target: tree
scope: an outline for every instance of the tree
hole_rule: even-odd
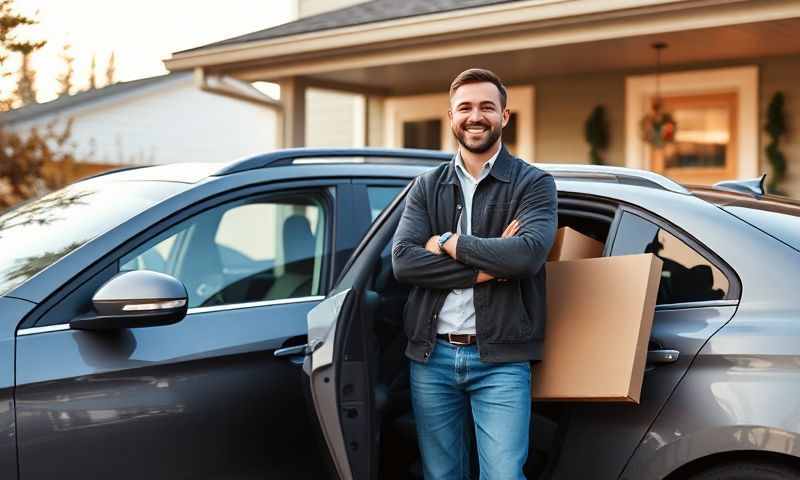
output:
[[[89,85],[89,90],[93,90],[97,88],[96,69],[96,55],[93,54],[91,60],[90,68]]]
[[[18,72],[18,78],[16,88],[14,92],[14,100],[21,106],[37,103],[35,83],[36,81],[36,70],[30,65],[31,55],[31,50],[22,52],[22,59],[20,68]]]
[[[34,128],[26,135],[6,128],[0,123],[0,211],[25,199],[40,195],[50,190],[59,188],[75,178],[76,174],[74,147],[69,142],[71,131],[71,120],[60,132],[54,123],[46,126],[43,130]],[[35,21],[13,12],[13,0],[0,0],[0,77],[7,77],[15,73],[9,71],[5,62],[11,54],[22,54],[22,69],[16,73],[30,83],[21,89],[19,83],[16,93],[29,95],[33,85],[33,74],[21,70],[29,67],[30,55],[44,45],[45,41],[21,42],[16,39],[16,29],[21,26],[34,25]],[[6,110],[20,104],[19,100],[11,96],[0,100],[0,106]]]
[[[74,88],[74,62],[75,58],[71,55],[71,45],[67,42],[63,47],[60,56],[61,60],[64,62],[64,70],[62,74],[58,76],[59,88],[58,96],[70,95]]]
[[[29,55],[41,48],[45,45],[46,41],[21,41],[17,39],[16,32],[19,27],[37,24],[35,20],[13,12],[13,0],[0,0],[0,76],[5,77],[11,76],[13,72],[7,71],[6,66],[6,61],[11,54],[18,53],[23,55],[23,62],[25,54]],[[20,103],[11,96],[3,96],[0,100],[0,111],[6,111]]]
[[[116,67],[115,52],[112,51],[109,58],[106,70],[106,85],[110,85],[116,82]]]

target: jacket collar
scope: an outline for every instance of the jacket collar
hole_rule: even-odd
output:
[[[490,171],[490,175],[494,177],[498,180],[506,183],[510,181],[510,173],[512,162],[512,158],[505,145],[501,143],[501,149]],[[455,154],[448,164],[445,180],[446,183],[456,184],[460,184],[456,171],[455,163],[457,154]]]

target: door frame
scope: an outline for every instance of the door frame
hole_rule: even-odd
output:
[[[758,147],[759,143],[758,80],[758,66],[751,65],[738,67],[667,73],[660,76],[661,94],[665,96],[687,96],[697,94],[736,93],[738,97],[737,109],[738,125],[734,135],[739,140],[736,153],[737,167],[735,174],[738,179],[758,177],[759,167]],[[640,120],[648,110],[652,98],[656,93],[656,75],[647,75],[627,76],[625,82],[625,166],[640,169],[651,169],[650,160],[650,148],[643,140],[640,133]]]

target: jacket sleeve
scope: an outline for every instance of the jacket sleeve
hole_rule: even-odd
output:
[[[498,278],[520,279],[535,275],[544,264],[554,241],[557,224],[557,197],[555,183],[551,174],[545,174],[531,183],[524,192],[515,217],[520,223],[519,231],[515,236],[507,238],[483,238],[465,235],[458,238],[456,253],[458,260],[486,272]]]
[[[407,196],[404,210],[393,240],[392,251],[392,263],[394,275],[400,282],[431,289],[445,289],[468,288],[474,285],[478,275],[478,270],[453,259],[446,254],[438,255],[431,253],[423,247],[433,234],[424,191],[424,178],[418,177],[414,182]]]

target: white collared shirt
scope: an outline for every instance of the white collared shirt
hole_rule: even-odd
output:
[[[473,288],[454,289],[447,296],[438,316],[437,333],[476,334],[475,321],[475,311],[473,299]],[[477,180],[470,174],[464,165],[459,151],[455,156],[454,163],[457,176],[459,180],[463,196],[464,204],[462,210],[463,219],[458,219],[457,234],[471,235],[471,217],[473,209],[473,197],[478,184],[488,176],[503,146],[484,164]],[[466,231],[462,231],[462,223],[465,227]]]

